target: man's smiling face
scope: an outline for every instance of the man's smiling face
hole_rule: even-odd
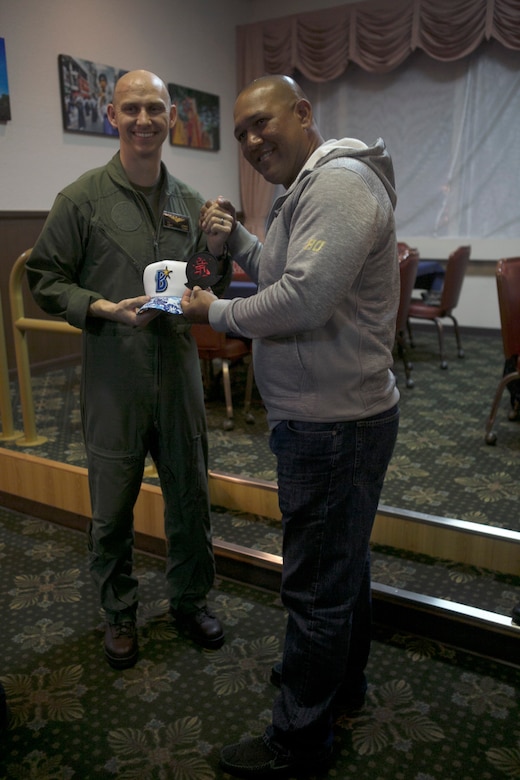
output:
[[[309,105],[307,101],[301,100],[286,90],[282,91],[277,86],[263,84],[246,90],[237,99],[234,112],[235,136],[240,145],[245,159],[269,182],[289,187],[299,173],[310,153],[310,142],[307,132],[310,122]]]
[[[119,131],[121,152],[126,155],[147,156],[160,154],[161,148],[175,122],[176,116],[176,107],[172,106],[169,95],[162,82],[146,72],[140,72],[124,75],[117,83],[113,101],[108,108],[109,121]]]

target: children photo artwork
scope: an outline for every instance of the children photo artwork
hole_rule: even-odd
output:
[[[6,121],[11,120],[11,116],[9,92],[8,84],[6,56],[5,49],[5,39],[0,37],[0,121]]]
[[[107,115],[107,105],[111,102],[115,83],[120,76],[128,72],[117,68],[64,54],[60,54],[58,58],[63,124],[64,129],[68,132],[114,136],[118,137],[118,132],[110,125]]]
[[[177,109],[177,120],[170,133],[171,144],[199,149],[215,151],[220,149],[220,119],[219,96],[174,84],[167,84],[170,96]]]

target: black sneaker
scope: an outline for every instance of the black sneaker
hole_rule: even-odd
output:
[[[512,620],[513,624],[520,626],[520,602],[514,607],[513,608],[511,614],[512,616]]]
[[[222,626],[218,618],[209,610],[206,605],[193,612],[185,613],[171,609],[170,613],[175,620],[179,628],[188,634],[193,641],[205,648],[210,649],[218,649],[224,644],[224,634]]]
[[[262,735],[254,738],[250,738],[223,748],[220,757],[220,765],[227,773],[240,778],[301,777],[317,774],[327,769],[332,755],[332,749],[324,756],[303,759],[299,762],[281,755],[269,747]]]

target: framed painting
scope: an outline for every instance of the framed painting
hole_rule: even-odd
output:
[[[110,125],[106,112],[107,105],[111,102],[115,83],[120,76],[127,72],[113,67],[64,54],[59,54],[58,59],[63,126],[66,132],[112,136],[118,137],[118,132]]]
[[[219,96],[175,84],[167,84],[170,96],[177,109],[177,120],[170,133],[170,141],[172,145],[182,146],[212,151],[217,151],[220,147],[220,119]]]
[[[11,120],[10,100],[9,93],[7,73],[7,68],[5,48],[5,39],[0,37],[0,121],[7,121]]]

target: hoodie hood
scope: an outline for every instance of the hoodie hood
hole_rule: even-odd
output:
[[[397,201],[393,163],[382,138],[378,138],[374,145],[370,146],[357,139],[351,138],[332,139],[319,146],[307,160],[303,170],[297,180],[307,172],[325,165],[333,160],[337,160],[341,158],[349,158],[359,160],[371,168],[382,182],[388,194],[394,209]]]

